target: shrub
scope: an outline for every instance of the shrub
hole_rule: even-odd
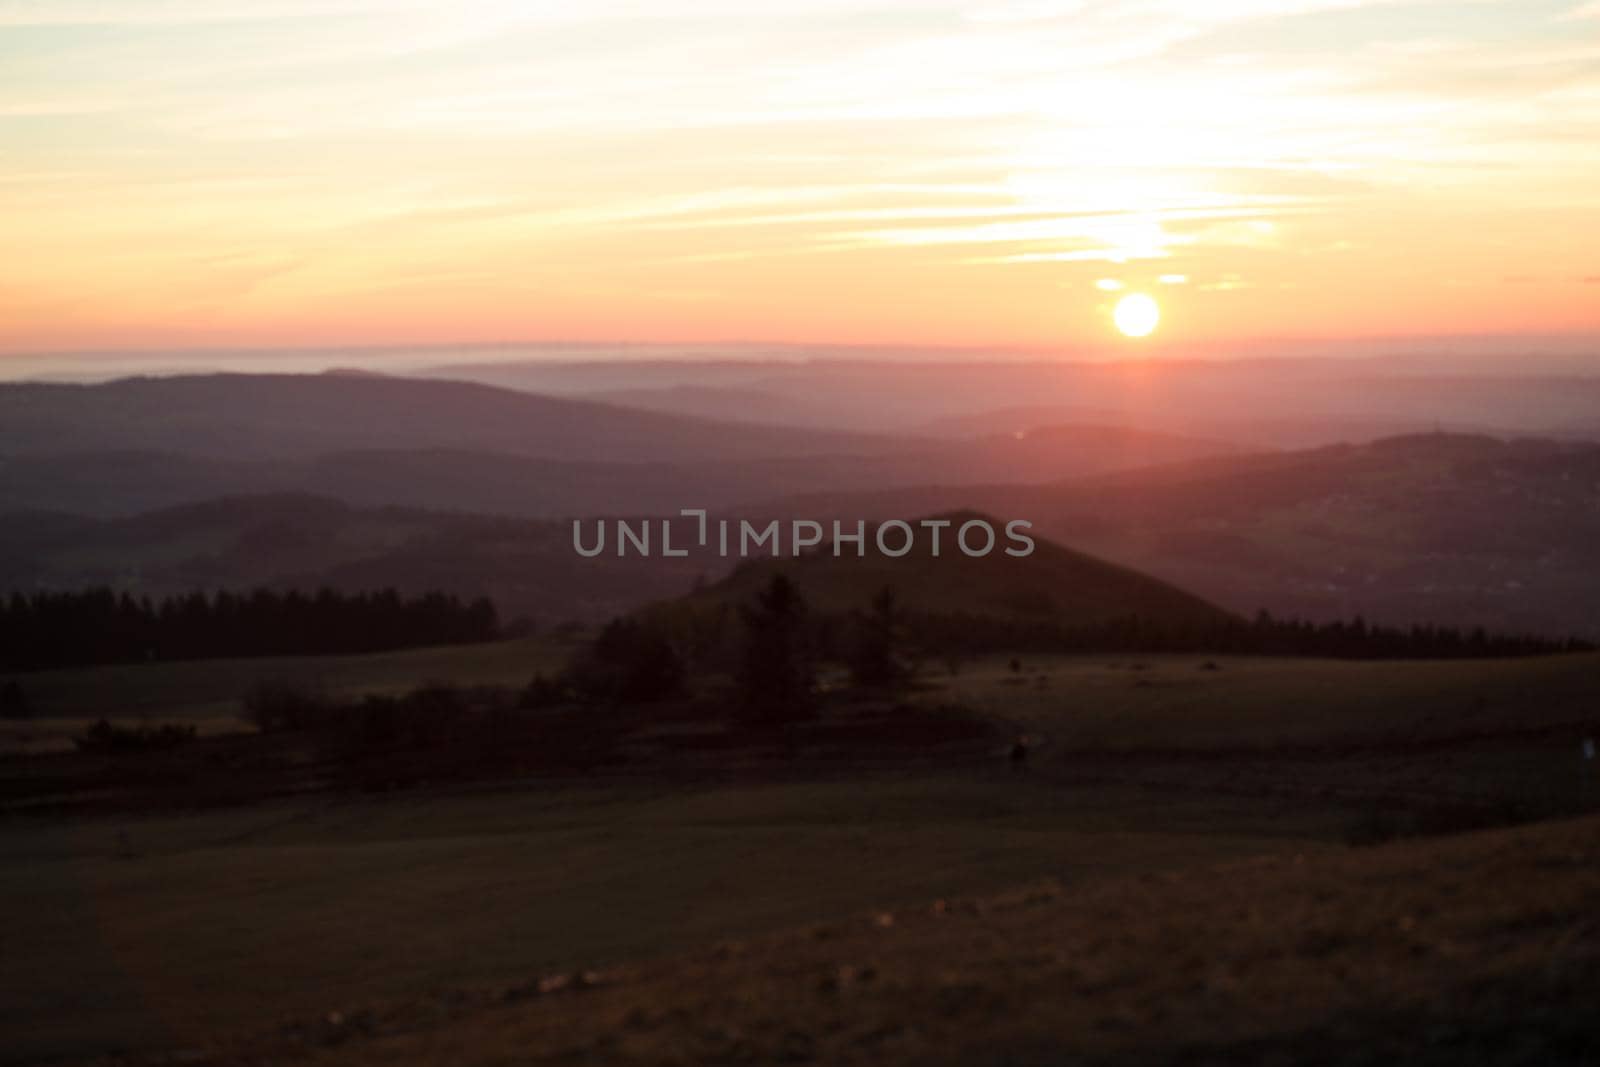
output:
[[[193,725],[167,724],[152,726],[120,727],[102,718],[73,740],[78,749],[85,752],[129,753],[169,750],[191,742],[196,738],[196,729]]]
[[[637,619],[614,619],[605,626],[591,646],[580,655],[569,668],[567,678],[571,688],[579,698],[592,702],[629,703],[652,703],[681,697],[686,691],[686,670],[682,660],[668,639],[656,628]]]
[[[304,685],[284,680],[267,680],[256,684],[242,699],[244,718],[264,733],[305,730],[314,727],[327,718],[333,707],[332,702],[321,693]]]
[[[466,732],[473,703],[467,691],[440,683],[426,683],[402,696],[368,696],[359,704],[337,710],[332,717],[331,725],[341,747],[354,751],[427,746],[444,742]]]

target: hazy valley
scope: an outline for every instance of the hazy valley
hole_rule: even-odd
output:
[[[1237,367],[902,367],[861,365],[467,367],[479,384],[350,374],[186,377],[0,390],[0,626],[77,627],[86,663],[10,672],[0,693],[0,790],[10,911],[35,915],[0,968],[9,1058],[21,1062],[491,1062],[511,1054],[538,1062],[1225,1062],[1412,1048],[1419,1026],[1456,1034],[1430,1063],[1519,1043],[1533,1062],[1570,1062],[1593,1036],[1575,1007],[1600,958],[1579,917],[1592,909],[1595,789],[1580,745],[1599,732],[1595,653],[1567,638],[1600,638],[1600,463],[1586,382],[1372,378],[1369,367],[1324,362],[1276,369],[1245,390]],[[675,518],[687,555],[574,551],[573,524],[658,526],[684,508],[708,508],[707,522],[861,524],[868,547],[740,559],[693,542],[693,519]],[[878,551],[877,522],[1030,520],[1029,555]],[[428,596],[492,599],[495,634],[408,648],[401,623],[462,610]],[[397,635],[377,653],[317,652],[319,621],[358,610]],[[252,631],[310,651],[171,655],[172,648],[249,649]],[[1516,893],[1480,894],[1492,870],[1521,872]]]

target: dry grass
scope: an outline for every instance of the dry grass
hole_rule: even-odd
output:
[[[590,967],[684,950],[719,939],[942,895],[986,891],[1047,876],[1074,883],[1126,872],[1171,869],[1291,848],[1334,847],[1343,817],[1325,807],[1265,805],[1247,798],[1193,798],[1177,809],[1168,797],[1118,789],[1062,789],[1045,782],[1017,781],[1003,771],[989,776],[861,777],[846,781],[693,790],[646,787],[439,793],[160,818],[42,819],[11,824],[6,834],[0,908],[31,921],[8,929],[0,966],[0,1028],[11,1051],[27,1057],[192,1044],[364,999],[420,996],[461,984],[517,982],[546,969]]]
[[[1600,1045],[1600,1021],[1591,1001],[1600,970],[1600,819],[1349,852],[1236,862],[1205,870],[1115,880],[1077,889],[1046,882],[995,897],[935,901],[599,972],[556,976],[468,996],[350,1009],[210,1054],[207,1061],[300,1061],[328,1065],[568,1063],[649,1064],[809,1062],[836,1064],[1237,1064],[1242,1063],[1589,1064]]]
[[[1036,1062],[1176,1056],[1302,1061],[1319,1045],[1352,1051],[1435,1025],[1482,1046],[1549,997],[1552,1042],[1568,1033],[1566,973],[1534,966],[1578,945],[1577,966],[1591,967],[1594,926],[1573,917],[1575,899],[1593,904],[1593,823],[1350,851],[1342,844],[1371,803],[1419,805],[1502,798],[1533,805],[1557,779],[1577,785],[1577,754],[1564,732],[1600,707],[1595,656],[1509,662],[1397,664],[1224,660],[1208,672],[1193,658],[1026,661],[1020,680],[1001,662],[975,665],[927,697],[969,701],[1045,739],[1026,774],[994,766],[909,773],[831,766],[823,780],[699,788],[659,781],[424,792],[158,817],[10,817],[0,825],[0,906],[9,917],[0,958],[0,1047],[17,1060],[232,1044],[238,1036],[372,1002],[384,1024],[428,1032],[349,1045],[350,1056],[404,1062],[563,1059],[689,1062],[808,1055],[820,1062]],[[441,990],[524,990],[542,974],[620,968],[627,979],[602,990],[542,999],[435,1027],[478,999]],[[844,922],[822,940],[797,933],[719,959],[698,950],[714,943],[885,909],[897,914],[890,931]],[[1034,905],[981,904],[984,920],[927,914],[932,899],[981,896],[1028,882],[1049,886]],[[281,1048],[292,1059],[352,1030],[319,1022]],[[486,677],[415,655],[400,661],[467,682]],[[1293,857],[1255,865],[1192,873],[1246,857]],[[1534,1033],[1529,1046],[1557,1063],[1562,1049]],[[372,685],[403,674],[388,663],[368,665]],[[1446,997],[1441,1023],[1423,1005],[1433,995]]]

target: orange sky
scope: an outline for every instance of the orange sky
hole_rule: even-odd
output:
[[[1247,338],[1600,332],[1600,4],[1535,0],[1432,3],[1337,0],[846,2],[619,2],[291,0],[0,0],[0,350],[562,339],[765,340],[1062,347],[1207,344]],[[1108,312],[1121,293],[1155,295],[1164,319],[1151,342],[1117,340]]]

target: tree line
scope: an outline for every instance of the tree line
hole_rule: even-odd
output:
[[[619,618],[609,623],[560,676],[536,679],[524,696],[527,706],[547,706],[574,699],[581,702],[627,704],[677,699],[687,694],[691,677],[724,676],[734,683],[738,703],[752,720],[784,721],[808,714],[816,694],[816,668],[824,661],[843,666],[856,689],[892,690],[909,681],[931,660],[953,674],[969,658],[999,654],[1208,654],[1363,659],[1456,659],[1513,657],[1594,651],[1590,642],[1432,625],[1384,626],[1357,619],[1322,622],[1276,618],[1263,611],[1252,619],[1225,616],[1203,621],[1171,621],[1131,616],[1089,624],[1003,618],[980,614],[913,611],[901,606],[892,588],[883,588],[859,609],[844,613],[811,611],[794,583],[780,574],[750,602],[736,607],[719,603]]]
[[[325,588],[311,595],[300,591],[196,592],[154,600],[100,588],[79,591],[15,593],[0,601],[0,669],[17,671],[114,663],[237,657],[366,653],[420,646],[469,643],[494,639],[500,631],[496,608],[486,597],[469,600],[436,591],[407,598],[393,589],[348,594]]]
[[[1002,619],[968,614],[919,614],[908,618],[905,626],[919,646],[935,655],[949,657],[1007,652],[1194,653],[1358,659],[1458,659],[1518,657],[1594,651],[1594,644],[1575,638],[1558,639],[1441,625],[1390,626],[1370,623],[1362,618],[1316,622],[1293,618],[1279,619],[1264,611],[1249,619],[1227,617],[1203,622],[1158,620],[1133,616],[1087,625]]]

